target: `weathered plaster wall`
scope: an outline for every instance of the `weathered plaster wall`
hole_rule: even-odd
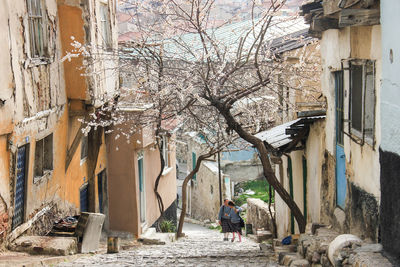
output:
[[[14,110],[14,85],[12,69],[10,63],[11,62],[10,47],[9,25],[8,22],[9,16],[9,12],[8,1],[5,1],[2,6],[0,13],[0,34],[4,40],[0,44],[0,51],[3,51],[2,55],[0,59],[0,99],[0,135],[11,132],[12,130],[12,122]]]
[[[139,225],[140,219],[139,210],[139,197],[137,192],[138,184],[138,180],[136,176],[137,168],[137,156],[131,144],[127,144],[125,138],[115,138],[119,135],[118,131],[114,131],[106,136],[108,167],[108,171],[109,209],[110,230],[124,231],[136,234],[136,236],[139,232]]]
[[[259,199],[252,198],[248,198],[247,200],[247,204],[246,223],[248,224],[252,224],[252,228],[254,233],[258,229],[264,228],[264,230],[268,230],[272,232],[273,232],[273,225],[269,209],[269,205],[263,201]],[[272,205],[271,210],[273,215],[274,213],[274,209]]]
[[[291,233],[290,224],[290,210],[286,204],[279,195],[280,194],[275,194],[275,208],[276,212],[277,232],[278,238],[282,238],[285,237]],[[289,189],[288,166],[286,157],[282,157],[282,165],[276,164],[275,173],[280,182],[289,193]]]
[[[310,130],[308,138],[306,144],[306,149],[305,151],[307,162],[307,222],[320,223],[321,201],[321,186],[322,166],[324,158],[325,138],[325,121],[316,121],[310,126]]]
[[[74,6],[67,5],[61,2],[59,2],[58,8],[59,12],[60,28],[63,56],[72,50],[73,46],[70,44],[76,41],[82,44],[86,44],[85,34],[83,13],[81,8],[77,2]],[[88,91],[87,80],[83,75],[86,70],[81,68],[83,64],[83,54],[78,57],[74,57],[69,60],[64,61],[65,76],[67,95],[69,99],[80,99],[84,100],[88,99]]]
[[[196,219],[203,220],[208,219],[213,222],[217,219],[220,206],[219,188],[218,175],[218,169],[214,162],[202,162],[199,171],[198,170],[196,181],[192,181],[191,192],[192,199],[191,204],[191,216]],[[224,195],[225,192],[225,186],[222,185],[222,191]],[[226,196],[223,195],[223,200]]]
[[[121,132],[128,132],[132,125],[119,125],[114,128],[112,133],[108,134],[106,140],[107,146],[109,198],[110,230],[125,231],[140,235],[142,231],[140,220],[139,183],[138,168],[138,153],[143,151],[143,163],[145,184],[144,186],[146,202],[145,203],[146,217],[144,226],[150,227],[160,216],[160,212],[154,191],[155,181],[160,170],[160,158],[158,149],[155,149],[154,139],[149,145],[141,148],[137,146],[137,135],[132,136],[129,142],[123,137],[118,138],[117,136],[122,136]],[[170,167],[165,171],[160,180],[158,190],[163,200],[165,210],[176,200],[176,182],[175,153],[174,136],[171,136],[169,146],[169,155]]]
[[[293,192],[294,200],[300,209],[303,214],[304,214],[304,200],[303,179],[303,172],[302,159],[303,151],[296,151],[289,154],[292,160],[293,185]],[[295,233],[298,233],[298,225],[295,219]]]
[[[362,235],[364,230],[363,224],[369,229],[377,226],[372,217],[367,217],[369,213],[374,211],[374,207],[360,211],[353,205],[364,205],[375,202],[379,203],[380,199],[379,158],[378,148],[380,143],[380,92],[381,66],[381,49],[380,45],[381,35],[381,26],[353,27],[347,27],[343,29],[325,31],[322,36],[321,45],[322,64],[323,72],[321,77],[324,94],[327,98],[328,107],[326,121],[326,150],[330,154],[327,158],[335,157],[335,88],[333,72],[347,66],[345,62],[342,67],[342,60],[353,58],[368,59],[375,60],[375,83],[376,95],[375,130],[374,134],[375,140],[374,144],[365,143],[360,145],[353,141],[345,134],[344,141],[344,147],[346,158],[346,174],[348,182],[345,217],[341,218],[340,211],[333,213],[335,202],[335,164],[325,162],[324,166],[333,169],[323,171],[324,175],[322,183],[323,215],[321,220],[327,220],[336,225],[344,231]],[[344,131],[348,133],[349,95],[349,71],[344,70],[344,89],[345,93],[344,106]],[[372,231],[372,235],[376,237],[376,231]],[[369,196],[364,198],[359,196]]]
[[[157,200],[154,191],[156,179],[161,169],[160,162],[160,157],[158,149],[154,149],[154,145],[150,145],[144,149],[144,163],[145,175],[144,173],[146,184],[145,183],[146,197],[146,221],[148,226],[151,226],[160,216],[160,212]],[[175,158],[175,150],[173,145],[173,141],[169,141],[169,153],[170,167],[165,170],[159,182],[158,191],[160,194],[164,205],[164,209],[166,209],[175,201],[177,196]]]

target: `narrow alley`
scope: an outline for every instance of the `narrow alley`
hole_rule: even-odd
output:
[[[142,246],[135,250],[123,251],[117,254],[98,254],[93,256],[81,258],[73,262],[63,263],[58,266],[70,266],[278,266],[273,259],[273,252],[269,253],[265,253],[259,249],[259,245],[250,239],[244,237],[241,243],[237,242],[224,242],[222,234],[215,230],[211,230],[195,224],[185,223],[184,230],[187,237],[179,239],[178,241],[164,245],[160,245]]]

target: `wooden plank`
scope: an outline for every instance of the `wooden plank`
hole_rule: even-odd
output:
[[[342,9],[339,19],[339,27],[354,26],[362,26],[379,25],[380,23],[380,10],[378,9],[344,9],[343,11]]]
[[[312,22],[312,23],[311,27],[312,31],[319,32],[325,31],[329,29],[338,29],[339,27],[339,23],[338,19],[330,18],[315,18]]]
[[[324,0],[322,4],[324,13],[324,15],[330,15],[335,13],[341,10],[338,6],[340,0]]]

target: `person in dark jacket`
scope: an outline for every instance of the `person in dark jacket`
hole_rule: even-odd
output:
[[[224,203],[220,208],[220,210],[218,216],[219,223],[222,227],[222,233],[224,233],[224,237],[223,241],[228,241],[229,232],[232,232],[232,227],[230,219],[231,209],[232,208],[228,206],[229,201],[228,199],[224,199]]]
[[[235,233],[237,233],[238,234],[239,242],[241,242],[242,228],[241,230],[240,219],[240,213],[242,210],[240,207],[236,206],[234,202],[230,201],[229,200],[228,204],[231,209],[230,214],[231,228],[233,235],[233,237],[231,241],[234,242],[235,238]]]

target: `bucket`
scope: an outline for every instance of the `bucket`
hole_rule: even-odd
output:
[[[119,252],[120,244],[120,238],[118,237],[108,237],[107,246],[107,253],[117,253]]]

